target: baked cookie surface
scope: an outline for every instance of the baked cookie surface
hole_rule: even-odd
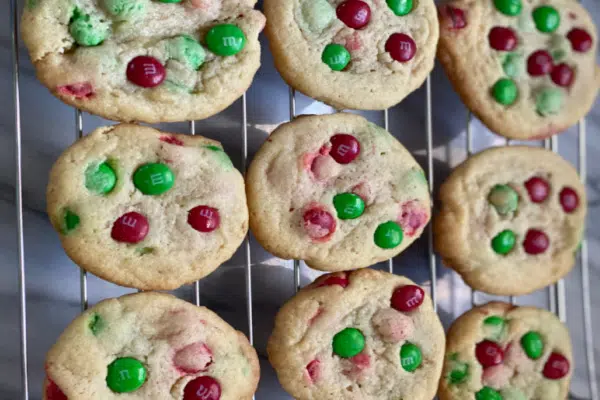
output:
[[[455,169],[440,190],[440,211],[434,221],[435,247],[446,265],[456,270],[471,288],[498,295],[520,295],[529,293],[555,282],[567,274],[574,267],[576,253],[584,232],[584,226],[587,207],[585,189],[573,167],[558,155],[548,150],[525,146],[511,146],[488,149],[471,157]]]
[[[145,292],[103,301],[80,315],[70,324],[50,350],[46,359],[46,379],[43,400],[100,400],[123,399],[165,400],[250,400],[257,387],[260,373],[257,354],[243,334],[235,330],[216,314],[203,307],[198,307],[170,295],[153,292]]]
[[[396,104],[422,84],[433,67],[439,32],[436,10],[433,0],[343,0],[264,0],[264,11],[267,17],[266,31],[277,69],[288,84],[307,95],[340,109],[385,109]]]
[[[47,191],[47,207],[51,222],[59,233],[65,251],[75,263],[92,273],[117,284],[145,290],[170,290],[204,277],[230,258],[242,242],[248,229],[248,214],[243,179],[218,142],[198,136],[165,133],[151,128],[133,125],[118,125],[99,129],[79,140],[63,153],[52,168]]]
[[[68,104],[103,117],[124,122],[139,121],[150,123],[205,119],[225,109],[246,91],[260,65],[260,47],[258,36],[264,25],[264,16],[253,8],[255,0],[28,0],[22,19],[22,33],[39,80],[56,96]]]
[[[283,125],[273,132],[257,153],[248,170],[246,187],[250,212],[251,229],[259,242],[271,253],[285,259],[303,259],[311,267],[328,271],[338,271],[369,266],[397,255],[419,237],[430,218],[430,199],[428,186],[423,171],[407,150],[388,132],[359,116],[341,113],[321,116],[304,116]]]
[[[596,66],[597,43],[596,28],[588,13],[579,3],[568,0],[454,0],[440,5],[440,43],[438,49],[438,57],[455,89],[468,107],[494,132],[507,138],[529,140],[546,138],[569,128],[588,112],[592,106],[600,84],[600,68]]]
[[[521,307],[499,302],[493,302],[475,308],[464,314],[453,323],[447,335],[446,357],[438,394],[441,400],[462,400],[466,399],[489,400],[530,400],[534,399],[555,400],[563,400],[567,398],[571,376],[572,354],[569,332],[556,316],[548,311],[532,307]]]
[[[394,399],[429,400],[434,397],[442,368],[445,339],[443,328],[429,298],[422,289],[407,278],[369,269],[365,269],[346,273],[327,274],[301,290],[283,306],[276,317],[274,330],[268,342],[269,360],[276,370],[280,383],[295,398],[300,400],[317,399],[327,400],[354,399],[373,400]]]

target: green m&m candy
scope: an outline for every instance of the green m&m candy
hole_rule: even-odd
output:
[[[205,60],[206,53],[201,44],[192,37],[187,35],[182,35],[168,40],[167,49],[169,54],[169,58],[180,62],[193,70],[198,70]]]
[[[94,14],[90,15],[83,12],[79,9],[75,8],[69,24],[69,31],[76,43],[82,46],[95,46],[100,44],[109,36],[109,26],[105,21],[101,21],[99,17]]]
[[[519,198],[518,193],[508,185],[497,185],[493,187],[488,196],[488,202],[493,205],[496,210],[500,215],[504,215],[508,214],[517,210]]]
[[[115,187],[117,179],[116,174],[112,167],[106,162],[99,164],[93,164],[88,167],[85,172],[85,187],[92,192],[101,195],[110,193]]]
[[[100,315],[98,314],[93,314],[88,323],[88,326],[94,336],[98,335],[100,332],[104,327],[104,321]]]
[[[159,2],[166,3],[179,3],[183,0],[158,0]]]
[[[506,331],[506,322],[504,318],[497,316],[489,316],[484,321],[484,329],[486,338],[490,340],[497,341],[501,340]]]
[[[492,240],[492,247],[494,251],[498,254],[505,255],[509,253],[514,247],[516,242],[516,237],[514,233],[510,230],[505,230],[496,235]]]
[[[549,33],[553,32],[557,29],[560,24],[560,15],[557,10],[553,7],[549,6],[542,6],[535,8],[532,14],[536,27],[540,32]]]
[[[246,43],[246,37],[243,31],[235,25],[231,24],[221,24],[215,26],[209,30],[205,37],[206,44],[209,50],[215,54],[221,56],[232,56],[242,51]]]
[[[401,348],[400,353],[401,365],[404,370],[408,372],[412,372],[416,370],[420,366],[422,362],[422,354],[418,346],[407,342]]]
[[[110,14],[115,17],[119,20],[126,20],[135,18],[140,16],[145,12],[146,0],[102,0],[103,8]]]
[[[125,393],[132,392],[140,388],[145,383],[147,375],[146,369],[141,362],[133,358],[128,357],[126,358],[119,358],[114,361],[108,366],[108,370],[106,378],[106,382],[108,386],[113,392],[120,393]]]
[[[530,331],[522,337],[520,342],[523,349],[529,358],[535,360],[539,359],[543,355],[544,345],[542,338],[540,334],[534,331]]]
[[[494,0],[494,4],[497,10],[506,15],[511,16],[515,16],[520,13],[522,9],[522,5],[521,0]]]
[[[61,230],[63,234],[67,234],[74,230],[79,226],[80,222],[80,217],[69,209],[65,209],[63,213],[62,227]]]
[[[217,146],[213,145],[207,145],[203,147],[211,151],[213,155],[215,155],[219,161],[222,167],[227,171],[233,169],[233,164],[231,160],[225,151],[221,148]]]
[[[333,352],[343,358],[351,358],[363,351],[365,345],[365,338],[362,332],[355,328],[346,328],[335,335],[333,339]]]
[[[462,362],[458,359],[458,353],[454,353],[449,357],[450,361],[449,362],[450,372],[447,377],[449,383],[454,384],[459,384],[464,382],[468,379],[469,375],[469,367],[468,363]]]
[[[503,400],[503,399],[499,392],[489,387],[486,386],[476,393],[475,399],[478,400]]]
[[[146,195],[159,195],[166,192],[171,189],[174,184],[175,177],[172,171],[166,164],[158,163],[151,163],[140,166],[133,175],[133,181],[136,188]]]
[[[408,14],[412,11],[413,7],[413,0],[386,0],[388,7],[393,11],[395,15],[400,16],[404,16]]]
[[[351,59],[351,56],[349,52],[344,46],[337,44],[328,44],[325,48],[322,54],[322,61],[329,66],[332,70],[337,71],[342,71],[349,63]]]
[[[342,220],[354,219],[360,217],[364,212],[365,206],[364,202],[361,197],[355,194],[351,193],[345,193],[336,195],[333,199],[334,206],[337,212],[337,216]]]
[[[396,222],[392,221],[387,222],[379,225],[374,234],[374,240],[376,245],[384,249],[389,249],[394,248],[401,244],[403,237],[403,230]]]
[[[518,89],[514,81],[510,79],[506,78],[502,78],[497,81],[494,85],[492,91],[493,96],[497,102],[503,105],[509,105],[513,104],[516,100],[518,96]]]

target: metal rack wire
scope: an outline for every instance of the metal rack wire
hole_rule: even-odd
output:
[[[18,15],[17,0],[10,0],[10,16],[12,32],[13,88],[15,131],[16,193],[15,199],[16,207],[18,257],[21,344],[20,344],[22,388],[22,400],[30,399],[28,361],[25,251],[23,221],[22,139],[21,124],[21,110],[19,84],[19,56]],[[590,296],[588,247],[584,237],[579,255],[582,277],[582,301],[586,360],[589,379],[590,400],[599,400],[594,353]],[[425,104],[426,118],[425,122],[427,159],[427,173],[430,191],[433,195],[434,175],[433,153],[432,102],[432,86],[430,76],[425,83]],[[249,236],[246,236],[242,247],[245,254],[245,292],[249,343],[254,343],[253,303],[252,296],[252,258]],[[564,280],[548,288],[550,310],[556,313],[562,321],[566,321],[566,305]],[[427,241],[430,282],[430,294],[437,311],[437,262],[433,247],[433,231],[430,223],[427,232]],[[578,141],[579,155],[578,167],[581,178],[585,185],[587,178],[586,141],[586,130],[585,119],[579,123]],[[242,114],[241,118],[242,152],[242,173],[245,173],[248,161],[248,123],[246,94],[241,99]],[[80,269],[80,300],[82,311],[88,308],[88,299],[87,272]],[[471,124],[473,116],[468,112],[466,131],[466,145],[467,157],[473,153]],[[301,287],[301,261],[293,260],[294,287],[297,292]],[[83,137],[83,117],[80,110],[75,110],[75,139]],[[296,95],[294,90],[290,88],[289,97],[289,116],[292,121],[296,116]],[[545,141],[545,147],[558,153],[558,139],[554,137]],[[195,282],[193,289],[193,300],[196,305],[200,305],[200,282]],[[389,111],[384,110],[384,128],[389,131]],[[189,121],[190,134],[194,135],[196,131],[195,121]],[[388,271],[394,273],[393,259],[387,261]],[[471,300],[473,305],[477,305],[476,292],[472,291]],[[516,297],[510,296],[510,302],[516,304]],[[508,140],[505,145],[511,145]]]

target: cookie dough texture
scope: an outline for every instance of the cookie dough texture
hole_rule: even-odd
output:
[[[421,85],[433,68],[439,30],[436,10],[433,0],[416,0],[411,12],[404,16],[396,16],[384,0],[364,0],[371,8],[371,19],[367,26],[359,30],[349,28],[335,16],[335,8],[340,4],[341,0],[264,0],[264,11],[267,17],[266,32],[277,69],[288,84],[305,94],[339,109],[385,109],[398,103]],[[413,60],[403,63],[393,60],[385,48],[387,40],[394,32],[410,35],[415,42],[417,50]],[[321,59],[324,48],[331,43],[344,45],[351,55],[351,61],[344,71],[333,71]]]
[[[469,286],[477,290],[499,295],[523,295],[542,288],[563,278],[574,266],[576,253],[584,232],[584,225],[587,208],[585,190],[577,173],[572,166],[558,155],[548,150],[525,146],[509,146],[489,149],[473,156],[457,167],[440,189],[440,211],[434,220],[434,231],[435,247],[446,265],[458,272]],[[501,215],[488,200],[489,193],[497,185],[508,185],[519,194],[517,211]],[[537,255],[526,254],[522,245],[526,232],[530,229],[542,230],[550,240],[549,250]],[[531,177],[541,177],[550,184],[550,194],[543,203],[532,203],[524,185]],[[495,254],[491,244],[492,238],[508,228],[516,234],[516,246],[507,255]],[[566,213],[561,207],[559,194],[564,187],[572,187],[579,197],[579,207],[572,213]]]
[[[301,400],[330,400],[353,399],[375,400],[392,399],[431,400],[435,395],[442,367],[445,338],[443,328],[428,296],[417,310],[402,314],[391,307],[390,302],[392,294],[397,287],[415,284],[407,278],[369,269],[364,269],[348,273],[346,277],[350,283],[345,288],[339,285],[321,286],[331,276],[342,277],[342,273],[323,276],[310,285],[304,288],[284,305],[276,317],[274,330],[268,342],[269,360],[276,370],[280,383],[295,398]],[[332,340],[335,334],[348,327],[358,328],[364,335],[367,342],[359,359],[343,359],[332,352]],[[422,365],[413,372],[404,371],[400,362],[400,349],[407,341],[419,347],[422,353]],[[405,323],[397,341],[391,341],[382,334],[381,316],[392,313],[391,321],[397,317]],[[306,367],[314,360],[318,360],[318,368],[309,375]]]
[[[249,168],[246,180],[251,229],[258,241],[271,253],[284,259],[302,259],[313,268],[328,271],[338,271],[369,266],[397,255],[418,238],[429,220],[431,204],[427,182],[421,168],[410,154],[391,134],[360,116],[342,113],[325,116],[302,116],[277,128],[259,150]],[[321,208],[331,214],[336,220],[335,230],[327,240],[312,240],[303,224],[303,214],[311,208]],[[330,137],[340,133],[353,135],[360,143],[361,151],[357,158],[349,164],[338,164],[326,153],[331,151]],[[356,193],[365,200],[365,211],[359,218],[348,220],[337,219],[333,201],[334,196],[343,193]],[[396,248],[384,249],[375,245],[374,236],[377,226],[389,221],[398,222],[404,229],[403,241]]]
[[[52,382],[71,400],[108,400],[125,398],[151,400],[182,399],[184,387],[189,382],[199,376],[209,376],[217,380],[222,388],[221,400],[251,400],[258,384],[260,372],[257,354],[243,334],[235,330],[216,314],[203,307],[198,307],[170,295],[152,292],[146,292],[103,301],[80,315],[70,324],[50,350],[46,358],[47,388]],[[133,392],[120,394],[112,392],[106,382],[107,368],[116,358],[131,357],[142,362],[147,371],[147,380],[139,389]],[[45,388],[43,400],[51,400]],[[197,352],[200,356],[192,357]]]
[[[52,168],[47,191],[47,206],[50,219],[60,236],[64,249],[72,260],[87,271],[120,285],[146,290],[171,290],[206,276],[231,257],[244,239],[248,228],[248,214],[242,176],[233,166],[218,142],[198,136],[165,133],[148,127],[124,124],[99,129],[79,140],[63,153]],[[155,196],[145,195],[135,187],[132,176],[140,165],[158,162],[167,165],[175,175],[175,183],[169,191]],[[127,244],[112,240],[111,231],[114,221],[129,212],[139,212],[148,219],[149,233],[141,243]],[[117,176],[117,183],[110,193],[101,196],[90,191],[85,186],[86,168],[105,162],[112,166]],[[205,233],[195,230],[188,222],[188,211],[200,205],[206,205],[218,209],[220,216],[220,226],[212,232]],[[63,221],[66,209],[79,216],[80,222],[73,231],[65,232]]]
[[[542,372],[548,358],[552,352],[560,353],[568,359],[573,369],[573,360],[570,337],[567,327],[551,312],[533,307],[520,307],[500,302],[492,302],[468,311],[455,321],[450,328],[447,336],[446,357],[438,394],[441,400],[460,400],[474,398],[474,394],[484,386],[483,382],[501,393],[504,399],[525,399],[563,400],[567,398],[571,372],[565,377],[559,380],[548,380],[543,377]],[[492,339],[504,349],[504,362],[499,366],[489,367],[498,370],[485,373],[475,354],[476,344],[487,339]],[[520,345],[521,337],[531,331],[540,333],[544,344],[544,350],[540,358],[536,360],[529,359]],[[500,336],[490,338],[489,331],[484,328],[484,320],[492,315],[506,319],[505,328]],[[464,382],[456,384],[450,383],[449,376],[456,362],[468,364],[468,377]],[[519,393],[525,397],[513,397],[507,393]]]
[[[493,0],[454,0],[440,5],[440,39],[438,49],[438,58],[445,70],[454,88],[468,108],[492,131],[507,138],[521,140],[543,139],[564,131],[575,123],[591,109],[600,85],[600,68],[596,65],[597,41],[596,28],[590,16],[579,2],[568,0],[543,0],[521,1],[522,9],[518,16],[506,16],[496,9]],[[554,84],[549,74],[536,77],[530,76],[527,71],[528,57],[537,50],[545,50],[554,55],[554,65],[565,63],[574,69],[574,82],[568,89]],[[560,25],[554,33],[543,33],[536,30],[532,14],[533,10],[542,5],[553,6],[560,14]],[[518,44],[514,51],[498,51],[491,48],[488,36],[493,27],[509,27],[516,33]],[[519,91],[516,101],[508,106],[497,103],[492,94],[493,85],[502,78],[513,79]],[[593,37],[592,48],[586,52],[575,52],[566,37],[572,28],[583,28]],[[448,6],[462,10],[466,24],[465,28],[457,28],[457,16],[447,11]],[[559,96],[553,95],[553,101],[549,104],[549,93],[557,91]]]
[[[179,4],[154,0],[31,0],[22,17],[22,35],[37,73],[38,79],[56,96],[68,104],[108,119],[127,122],[140,121],[150,123],[205,119],[224,110],[246,91],[260,65],[260,47],[258,36],[265,23],[264,16],[253,8],[257,0],[185,0]],[[213,26],[224,23],[234,24],[243,30],[247,39],[244,49],[234,56],[219,56],[207,50],[204,36]],[[159,60],[166,68],[166,77],[163,83],[153,88],[137,87],[126,78],[127,64],[137,56],[151,56]],[[177,40],[185,36],[200,42],[206,51],[205,61],[199,68],[188,60],[178,56]],[[80,32],[97,36],[104,38],[95,46],[80,46],[75,41],[70,22],[77,13],[89,16],[89,21],[84,21]]]

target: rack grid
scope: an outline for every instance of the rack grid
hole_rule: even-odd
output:
[[[15,157],[16,175],[15,198],[17,230],[18,266],[18,280],[20,311],[20,360],[22,400],[30,400],[27,331],[26,276],[23,214],[22,143],[20,91],[19,84],[19,29],[18,0],[10,0],[10,22],[12,38],[13,88],[15,139]],[[579,256],[582,280],[581,291],[584,331],[584,342],[589,386],[590,400],[600,400],[595,366],[589,278],[589,262],[587,242],[585,236],[582,241]],[[425,119],[427,162],[426,166],[430,192],[433,197],[434,180],[432,110],[432,84],[430,75],[425,82]],[[253,302],[252,297],[252,260],[249,234],[243,242],[242,248],[245,254],[245,292],[248,335],[250,343],[254,344]],[[566,322],[565,282],[562,280],[548,288],[548,308],[559,317],[561,321]],[[433,246],[433,229],[430,223],[427,230],[427,242],[430,283],[429,288],[434,307],[437,311],[437,261]],[[583,118],[578,125],[578,170],[584,186],[587,181],[586,136],[586,122]],[[242,109],[241,121],[242,159],[242,173],[245,174],[248,161],[248,132],[247,99],[245,94],[241,97]],[[82,312],[88,308],[87,272],[80,268],[80,302]],[[466,155],[473,155],[472,114],[467,111],[466,126]],[[83,137],[83,116],[81,110],[75,109],[75,140]],[[301,287],[301,261],[293,260],[294,287],[297,292]],[[290,87],[289,92],[289,120],[296,118],[296,91]],[[555,136],[542,142],[545,148],[558,152],[558,138]],[[200,305],[200,286],[198,281],[193,284],[193,300],[196,305]],[[389,110],[383,110],[384,128],[389,131]],[[189,121],[189,133],[194,136],[196,132],[195,121]],[[471,305],[477,305],[477,292],[471,290]],[[388,272],[394,273],[393,258],[387,261]],[[510,302],[516,305],[517,298],[510,295]],[[505,145],[511,145],[511,141],[507,139]]]

